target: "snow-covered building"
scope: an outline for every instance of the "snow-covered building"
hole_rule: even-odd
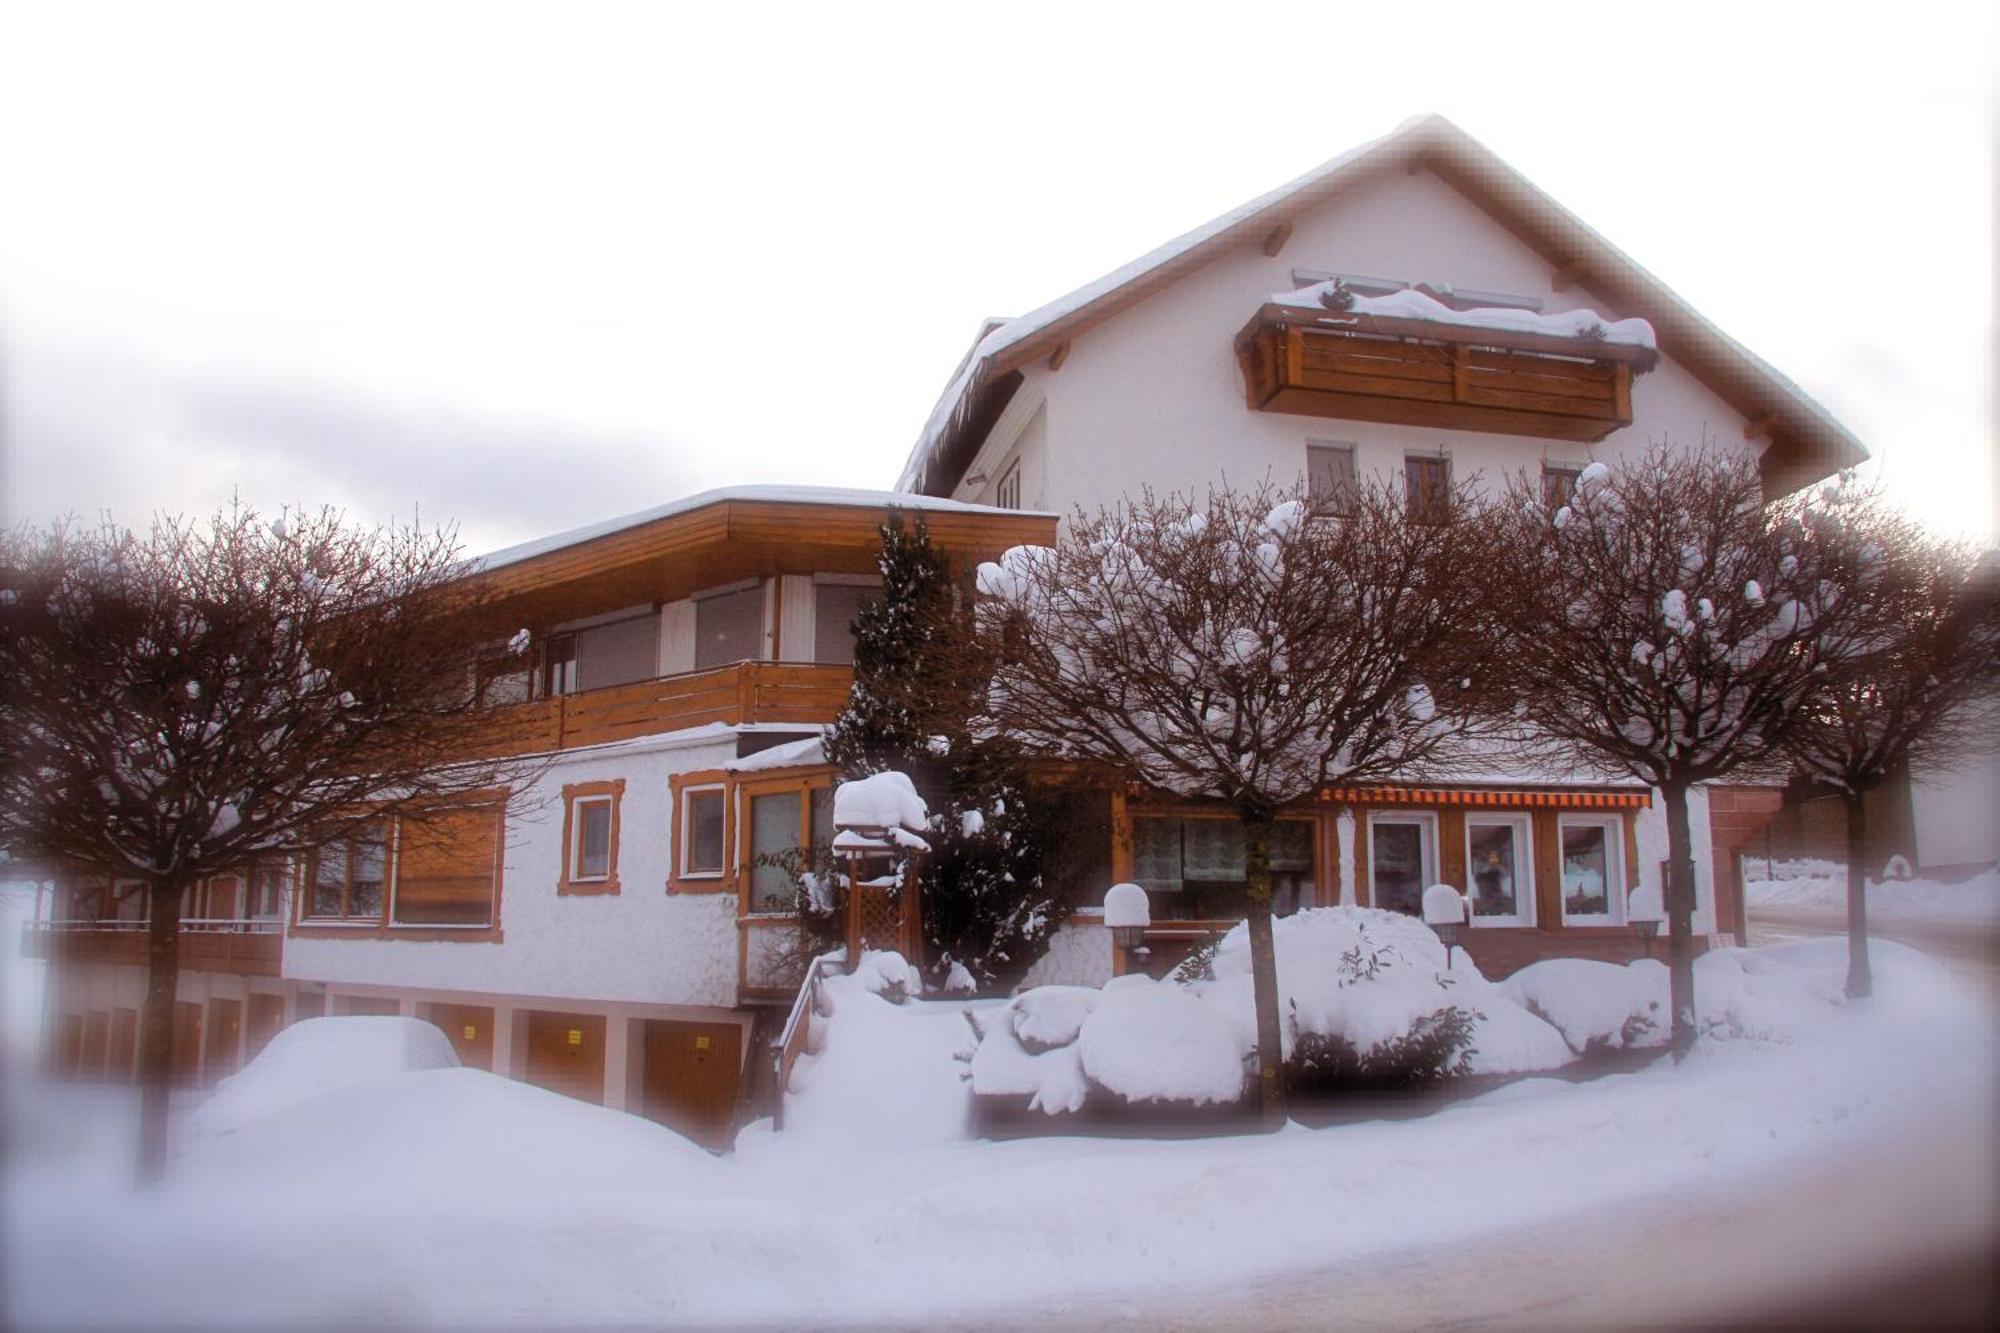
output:
[[[972,502],[1062,513],[1114,504],[1141,489],[1199,494],[1214,486],[1303,482],[1322,494],[1370,472],[1401,478],[1412,499],[1476,474],[1494,489],[1524,471],[1558,504],[1590,462],[1631,456],[1655,440],[1710,443],[1754,452],[1770,495],[1785,493],[1864,459],[1864,448],[1813,400],[1453,124],[1431,116],[1412,121],[1020,318],[988,321],[930,415],[899,479],[898,488]],[[1641,941],[1626,919],[1626,896],[1661,879],[1666,847],[1661,805],[1642,787],[1579,784],[1501,771],[1442,786],[1331,788],[1291,813],[1276,852],[1280,905],[1347,901],[1417,912],[1423,887],[1442,880],[1476,896],[1472,952],[1492,971],[1549,953],[1637,954]],[[1240,911],[1244,857],[1240,832],[1221,811],[1150,800],[1135,792],[1113,800],[1109,880],[1136,880],[1151,891],[1158,942],[1204,937]],[[1734,851],[1776,799],[1731,788],[1716,819],[1696,796],[1697,930],[1741,929]],[[1085,979],[1110,967],[1110,943],[1081,919],[1059,940],[1044,974]]]
[[[827,840],[832,776],[818,743],[851,688],[851,617],[873,582],[880,524],[892,510],[922,510],[938,547],[964,562],[1055,539],[1059,512],[1125,496],[1271,479],[1333,489],[1366,471],[1399,474],[1417,495],[1456,476],[1534,470],[1559,495],[1592,459],[1617,459],[1658,438],[1723,441],[1756,453],[1773,494],[1862,459],[1861,446],[1812,401],[1455,127],[1435,118],[1412,122],[1020,319],[989,322],[932,413],[893,493],[756,487],[708,493],[487,556],[477,567],[525,634],[496,641],[478,666],[498,752],[538,757],[532,778],[419,828],[390,825],[296,866],[269,864],[211,882],[188,911],[174,1033],[181,1075],[207,1081],[236,1067],[287,1023],[314,1014],[395,1013],[435,1020],[467,1061],[720,1139],[740,1104],[760,1018],[793,994],[791,879],[760,857]],[[1470,951],[1493,976],[1550,953],[1636,956],[1627,896],[1661,879],[1665,821],[1645,789],[1500,771],[1445,785],[1330,787],[1284,815],[1272,855],[1282,905],[1348,902],[1419,912],[1425,887],[1450,882],[1476,899]],[[1083,803],[1071,873],[1082,901],[1129,880],[1148,889],[1155,942],[1195,941],[1241,917],[1244,859],[1240,826],[1215,807],[1163,801],[1120,783]],[[52,961],[47,1033],[58,1066],[97,1074],[131,1073],[144,986],[143,910],[103,881],[51,878],[29,947]],[[1741,920],[1730,851],[1756,828],[1761,795],[1733,789],[1697,804],[1698,930],[1726,933]],[[1058,934],[1033,979],[1103,980],[1115,965],[1102,920],[1082,912]]]
[[[187,911],[175,1027],[177,1073],[207,1082],[234,1069],[284,1025],[310,1015],[386,1013],[429,1018],[448,1033],[462,1060],[612,1106],[641,1111],[714,1143],[728,1134],[741,1101],[759,1016],[783,1013],[796,988],[794,882],[785,868],[759,860],[827,840],[832,828],[832,771],[820,754],[821,729],[839,713],[852,685],[853,615],[875,585],[881,526],[893,512],[920,513],[939,551],[968,565],[1018,542],[1050,540],[1055,518],[906,494],[809,488],[749,487],[713,492],[485,556],[470,577],[490,582],[496,623],[523,627],[479,656],[478,685],[493,709],[491,753],[532,758],[518,789],[495,791],[420,825],[390,821],[297,867],[274,863],[209,882]],[[53,961],[48,1034],[58,1068],[129,1077],[145,988],[143,904],[99,879],[68,877],[44,892],[30,946]]]

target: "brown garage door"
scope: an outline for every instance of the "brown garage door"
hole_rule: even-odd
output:
[[[739,1031],[735,1025],[652,1021],[645,1022],[641,1113],[711,1148],[727,1147],[738,1097]]]
[[[241,1036],[242,1004],[238,999],[211,998],[208,1005],[205,1037],[207,1045],[203,1071],[204,1081],[212,1083],[234,1072],[239,1066]]]
[[[245,1052],[245,1060],[254,1059],[284,1026],[284,996],[253,991],[249,997]]]
[[[48,1051],[49,1065],[53,1073],[65,1076],[74,1076],[80,1066],[83,1028],[83,1014],[74,1012],[59,1014],[52,1044]]]
[[[603,1016],[541,1011],[528,1012],[528,1043],[527,1082],[599,1105],[604,1101],[606,1024]]]
[[[193,1084],[198,1080],[201,1049],[202,1007],[197,1001],[178,1001],[174,1007],[172,1058],[172,1077],[177,1084]]]
[[[341,996],[336,1001],[336,1009],[339,1014],[354,1016],[397,1016],[400,1012],[400,1002],[393,998],[365,996]]]
[[[109,1011],[91,1011],[84,1016],[81,1041],[80,1072],[85,1077],[96,1079],[104,1076],[106,1066],[109,1020]]]
[[[425,1007],[425,1016],[447,1034],[463,1065],[489,1070],[493,1067],[493,1033],[494,1011],[488,1007],[434,1003]]]
[[[108,1049],[108,1075],[115,1081],[130,1081],[134,1078],[137,1040],[138,1010],[120,1007],[112,1011],[109,1030]]]

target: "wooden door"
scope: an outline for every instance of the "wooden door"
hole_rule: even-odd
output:
[[[172,1078],[178,1084],[193,1084],[198,1081],[201,1053],[202,1007],[197,1001],[178,1001],[174,1007],[172,1054]]]
[[[128,1082],[135,1078],[138,1019],[138,1010],[129,1008],[119,1008],[112,1011],[109,1028],[108,1049],[108,1076],[115,1081]]]
[[[463,1065],[490,1071],[493,1067],[493,1036],[494,1010],[489,1007],[434,1003],[426,1007],[427,1017],[446,1034]]]
[[[397,1016],[400,1012],[400,1002],[392,998],[364,996],[344,996],[337,1001],[336,1008],[340,1014],[352,1016]]]
[[[739,1092],[739,1030],[735,1025],[652,1021],[644,1023],[641,1113],[710,1148],[727,1147],[733,1127]]]
[[[101,1078],[105,1075],[108,1041],[109,1011],[91,1011],[84,1016],[81,1040],[80,1073],[87,1078]]]
[[[246,1061],[254,1059],[284,1026],[284,1011],[285,1001],[282,995],[253,991],[249,997],[244,1057]]]
[[[301,990],[295,998],[295,1021],[326,1016],[328,995],[323,991],[307,991]]]
[[[599,1105],[604,1101],[605,1076],[606,1023],[603,1016],[543,1011],[528,1011],[528,1054],[526,1082]]]
[[[208,1005],[205,1037],[207,1046],[203,1070],[203,1081],[213,1083],[239,1068],[242,1034],[242,1003],[237,999],[211,998]]]

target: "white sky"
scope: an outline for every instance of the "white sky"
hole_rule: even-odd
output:
[[[738,481],[886,486],[982,317],[1033,308],[1419,111],[1446,113],[1825,403],[1869,444],[1903,498],[1939,528],[1989,537],[2000,523],[1993,415],[1994,6],[1686,4],[1303,6],[821,6],[275,7],[8,5],[0,0],[0,281],[7,416],[0,510],[12,522],[109,509],[126,521],[228,501],[342,503],[358,518],[456,518],[479,550]]]

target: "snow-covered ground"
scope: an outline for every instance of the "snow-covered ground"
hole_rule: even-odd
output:
[[[1935,1120],[1988,1116],[1994,1058],[1991,1022],[1937,966],[1906,947],[1876,944],[1877,997],[1837,1004],[1845,948],[1834,939],[1752,951],[1744,974],[1791,975],[1797,985],[1741,991],[1744,1038],[1706,1042],[1689,1060],[1578,1084],[1533,1078],[1420,1119],[1183,1142],[1057,1138],[996,1142],[966,1140],[962,1051],[971,1035],[957,1004],[891,1004],[850,978],[832,984],[834,1011],[819,1052],[803,1062],[785,1134],[754,1125],[732,1157],[716,1158],[645,1122],[467,1069],[421,1068],[281,1106],[233,1131],[184,1132],[166,1184],[141,1195],[124,1184],[130,1093],[7,1081],[14,1154],[5,1191],[9,1320],[30,1325],[498,1325],[919,1323],[1176,1289],[1207,1293],[1257,1279],[1396,1264],[1417,1245],[1481,1251],[1581,1217],[1630,1217],[1635,1236],[1656,1200],[1693,1198],[1721,1209],[1784,1189],[1804,1168],[1910,1141]]]
[[[1871,921],[1912,923],[1961,924],[2000,929],[2000,865],[1960,882],[1949,884],[1920,879],[1869,880],[1865,905]],[[1747,902],[1750,909],[1797,911],[1845,915],[1846,906],[1846,869],[1843,864],[1824,860],[1802,859],[1769,863],[1770,875],[1758,877],[1768,863],[1756,860],[1746,861]]]

